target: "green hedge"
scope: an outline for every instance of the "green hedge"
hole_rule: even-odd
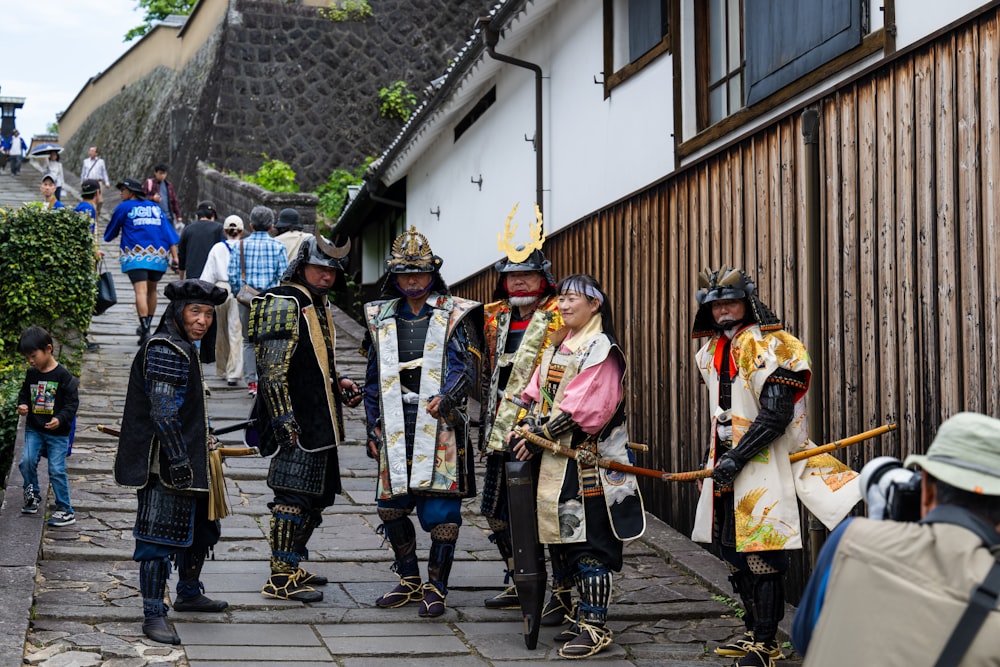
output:
[[[30,325],[41,326],[50,332],[55,342],[58,359],[75,375],[79,375],[85,346],[84,336],[89,327],[95,301],[94,244],[87,219],[69,209],[42,211],[39,204],[30,204],[16,210],[0,209],[0,348],[0,484],[5,484],[10,467],[17,421],[15,400],[27,366],[16,348],[21,332]]]

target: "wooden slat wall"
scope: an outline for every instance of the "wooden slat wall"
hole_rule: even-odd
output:
[[[1000,416],[1000,103],[997,96],[1000,61],[1000,23],[992,12],[858,80],[846,84],[819,101],[822,268],[826,290],[822,297],[823,347],[809,351],[824,362],[825,376],[814,382],[809,398],[823,402],[823,439],[839,438],[895,419],[900,431],[844,454],[856,468],[876,455],[904,456],[926,450],[941,420],[962,409]],[[697,271],[725,263],[744,267],[757,281],[763,300],[784,318],[793,334],[803,335],[806,318],[803,149],[800,116],[783,117],[746,139],[549,237],[545,248],[557,275],[591,272],[603,283],[614,307],[617,331],[630,364],[627,382],[632,438],[653,445],[639,464],[669,470],[690,470],[698,465],[707,438],[708,402],[691,360],[698,344],[690,339]],[[683,532],[691,528],[695,502],[694,486],[656,484],[643,480],[647,507]],[[454,287],[458,294],[488,301],[496,277],[489,269]]]

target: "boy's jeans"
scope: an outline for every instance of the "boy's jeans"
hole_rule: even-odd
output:
[[[41,495],[37,472],[42,447],[45,446],[48,463],[49,480],[55,494],[57,510],[73,513],[70,497],[68,477],[66,470],[66,459],[69,443],[69,435],[56,435],[37,431],[26,426],[23,452],[19,467],[25,489],[30,488]]]

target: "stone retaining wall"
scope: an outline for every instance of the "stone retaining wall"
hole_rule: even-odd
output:
[[[211,200],[216,206],[221,222],[228,215],[236,214],[243,218],[245,229],[249,231],[249,214],[254,206],[261,205],[271,208],[276,216],[283,208],[293,208],[298,211],[306,231],[312,231],[316,222],[316,208],[319,198],[311,193],[273,193],[258,186],[220,172],[202,163],[198,163],[198,189],[201,199]]]

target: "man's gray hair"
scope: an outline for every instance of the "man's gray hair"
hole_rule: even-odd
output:
[[[271,228],[275,220],[274,212],[266,206],[258,205],[251,210],[250,217],[250,223],[254,230],[264,231]]]

